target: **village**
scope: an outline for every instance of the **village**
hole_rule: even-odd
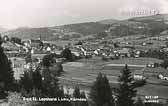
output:
[[[90,86],[96,78],[97,74],[100,72],[106,74],[112,87],[116,87],[118,82],[117,79],[123,67],[127,64],[131,70],[134,80],[146,80],[148,84],[138,90],[138,95],[159,95],[161,100],[165,100],[168,99],[167,93],[165,93],[165,90],[168,89],[167,82],[168,84],[168,72],[166,68],[161,67],[162,62],[163,64],[163,59],[159,59],[154,57],[151,57],[148,52],[153,50],[157,50],[157,51],[166,53],[167,51],[166,41],[167,37],[162,37],[162,39],[158,38],[146,38],[142,40],[138,38],[126,37],[120,38],[116,38],[112,40],[105,39],[97,40],[84,40],[66,41],[62,40],[54,41],[43,41],[39,36],[39,39],[27,39],[11,38],[6,35],[2,35],[4,41],[2,45],[5,51],[5,53],[11,61],[15,79],[19,80],[26,70],[30,70],[28,69],[31,68],[35,70],[42,60],[45,55],[50,54],[56,54],[58,58],[55,58],[55,64],[61,63],[65,72],[62,76],[58,77],[62,86],[64,86],[64,92],[69,93],[67,94],[72,94],[75,85],[81,86],[81,89],[88,94]],[[67,61],[64,57],[61,56],[62,51],[67,47],[73,55],[73,61],[71,62]],[[157,44],[162,40],[162,44]],[[28,61],[30,57],[32,61]]]

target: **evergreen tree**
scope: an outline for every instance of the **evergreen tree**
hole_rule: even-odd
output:
[[[60,89],[59,90],[59,85],[58,80],[56,76],[52,76],[51,72],[50,74],[49,72],[44,78],[43,82],[42,86],[43,84],[42,88],[42,92],[45,96],[50,97],[60,97],[62,95]]]
[[[12,90],[14,82],[14,80],[13,71],[11,66],[11,62],[5,54],[1,45],[2,45],[3,41],[2,43],[2,39],[0,35],[0,95],[4,95],[5,94],[5,90],[6,91]]]
[[[79,87],[75,87],[75,89],[73,93],[73,97],[75,98],[79,98],[86,99],[85,93],[84,92],[80,92],[80,91]],[[72,103],[74,104],[72,105],[77,106],[88,106],[88,102],[86,101],[76,101]]]
[[[62,52],[61,55],[65,58],[66,58],[67,61],[73,61],[73,54],[72,54],[70,49],[69,48],[65,48]]]
[[[54,55],[52,54],[47,54],[49,55],[45,55],[42,60],[42,64],[44,67],[48,67],[52,66],[55,61],[54,59]]]
[[[34,71],[32,75],[33,75],[33,82],[34,88],[36,88],[40,90],[42,87],[42,76],[40,72],[41,68],[39,67],[37,67],[35,71]]]
[[[101,106],[105,105],[108,106],[114,106],[114,100],[112,96],[112,91],[108,80],[105,75],[103,75],[100,73],[99,73],[97,78],[92,87],[91,86],[90,97],[91,99],[96,106]]]
[[[142,100],[140,99],[142,98],[138,98],[137,102],[136,100],[135,106],[145,106]]]
[[[133,97],[137,96],[136,95],[136,91],[133,83],[133,78],[129,69],[128,68],[127,64],[124,69],[123,68],[121,76],[119,76],[119,83],[120,81],[118,92],[118,97],[117,106],[133,106],[134,102]]]
[[[42,86],[42,92],[45,96],[50,97],[59,97],[63,95],[60,89],[59,90],[59,85],[57,77],[57,73],[56,75],[55,72],[49,69],[51,68],[48,68],[52,65],[53,61],[54,60],[49,60],[51,59],[50,55],[46,55],[43,59],[42,64],[43,62],[42,66],[43,65],[42,73],[42,77],[44,78],[42,82],[43,83]]]
[[[30,54],[29,52],[25,58],[26,63],[32,63],[32,61],[31,52]]]
[[[88,101],[82,101],[80,106],[89,106]],[[85,92],[81,92],[80,97],[86,99]]]
[[[79,87],[75,87],[75,89],[73,93],[73,97],[78,98],[82,97],[81,96]]]
[[[76,98],[80,98],[81,94],[80,96],[80,91],[79,87],[75,87],[75,89],[73,93],[73,97]],[[80,101],[74,101],[73,104],[73,106],[81,106]]]
[[[80,93],[81,98],[86,98],[84,90],[82,93],[81,91],[81,95]]]
[[[159,65],[162,67],[166,69],[168,66],[168,59],[164,59],[164,61]]]
[[[32,72],[33,73],[32,71],[27,72],[26,70],[23,75],[23,77],[21,77],[20,83],[22,91],[22,95],[26,96],[28,94],[29,96],[30,92],[32,92],[33,86]]]
[[[26,70],[21,78],[20,83],[21,91],[22,95],[27,96],[39,96],[43,94],[41,94],[42,86],[42,76],[40,72],[41,68],[39,67],[37,67],[36,70],[32,71],[34,70],[31,68],[27,71]]]

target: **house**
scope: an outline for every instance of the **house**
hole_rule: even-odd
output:
[[[144,74],[144,70],[143,69],[141,70],[136,70],[133,72],[133,76],[134,80],[144,80],[145,79]]]
[[[32,47],[37,47],[35,48],[41,47],[39,46],[43,43],[42,42],[41,40],[30,39],[32,40],[29,40],[31,48]]]
[[[56,63],[62,63],[66,61],[66,58],[55,58]]]
[[[5,50],[14,51],[18,51],[20,48],[13,43],[8,41],[9,42],[3,43],[2,42],[2,46]]]
[[[23,74],[24,70],[24,66],[26,63],[26,62],[24,58],[20,58],[16,57],[18,58],[13,57],[12,58],[8,58],[11,60],[13,72],[14,72],[14,76],[15,80],[20,80],[20,79]]]
[[[136,58],[140,57],[141,52],[139,51],[134,51],[134,57]]]
[[[76,57],[80,57],[80,53],[76,51],[72,51],[72,52]]]
[[[125,48],[118,50],[118,54],[119,53],[121,57],[130,57],[130,49],[126,48]]]
[[[27,48],[27,47],[30,48],[31,47],[30,44],[29,39],[23,39],[22,41],[23,45]]]
[[[150,68],[155,68],[159,66],[159,63],[153,62],[149,63],[146,65],[146,66]]]
[[[46,49],[47,52],[51,52],[51,47],[48,46]]]
[[[62,51],[60,50],[55,49],[54,52],[55,54],[60,55],[61,55]]]
[[[168,73],[166,72],[158,75],[159,79],[166,80],[168,80]]]

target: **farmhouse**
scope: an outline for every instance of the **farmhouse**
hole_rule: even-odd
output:
[[[141,70],[135,70],[133,74],[134,81],[135,80],[144,80],[145,79],[144,74],[144,70],[143,69]]]

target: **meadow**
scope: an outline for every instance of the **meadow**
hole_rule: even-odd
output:
[[[139,69],[143,69],[143,67],[138,67],[140,66],[144,66],[149,63],[154,62],[160,62],[162,61],[157,59],[151,58],[127,58],[116,60],[111,60],[106,62],[101,60],[101,58],[97,57],[93,57],[93,59],[82,59],[78,61],[74,62],[68,62],[62,65],[65,72],[63,74],[59,79],[61,79],[62,82],[60,83],[65,83],[66,85],[70,85],[72,84],[78,86],[86,87],[88,90],[90,87],[96,79],[98,73],[100,73],[100,72],[106,75],[109,80],[110,83],[112,88],[117,87],[118,85],[118,75],[119,77],[121,70],[125,67],[123,66],[117,66],[119,64],[128,64],[128,66],[132,71]],[[157,96],[162,99],[168,99],[168,86],[162,85],[161,86],[162,81],[158,80],[154,80],[149,78],[150,79],[148,79],[150,83],[147,83],[144,87],[138,88],[138,95]],[[164,81],[164,83],[168,84],[168,81]],[[130,64],[134,66],[132,67],[129,66]],[[109,64],[114,64],[111,66],[109,66]],[[115,63],[116,65],[115,67],[114,65]],[[137,64],[137,68],[136,66]]]

